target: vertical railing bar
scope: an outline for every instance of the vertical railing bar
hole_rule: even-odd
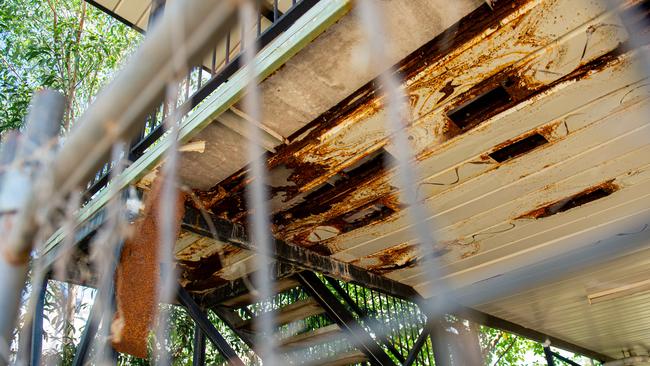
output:
[[[161,120],[163,120],[167,117],[169,110],[169,106],[166,100],[164,100],[162,104],[162,113]]]
[[[379,305],[382,316],[381,323],[383,329],[393,329],[391,328],[386,326],[384,319],[389,318],[390,318],[390,313],[385,309],[386,303],[383,299],[382,297],[382,293],[380,292],[378,293],[379,301]],[[390,346],[391,344],[393,350],[397,351],[394,344],[395,343],[393,339],[393,333],[388,331],[385,338],[387,342],[390,342]],[[387,295],[383,295],[387,298],[389,296]]]
[[[201,330],[198,324],[195,324],[193,346],[193,351],[192,366],[201,366],[205,365],[206,345],[206,341],[205,334]]]
[[[202,77],[203,69],[203,65],[200,65],[198,69],[198,77],[197,90],[201,88],[202,84]]]
[[[211,75],[209,76],[213,77],[216,73],[216,55],[217,47],[215,46],[212,51],[212,55],[211,70]]]
[[[34,314],[31,322],[30,351],[30,365],[40,365],[40,362],[42,351],[43,323],[45,298],[48,282],[48,277],[43,277],[41,287],[39,291],[37,302],[34,309]]]
[[[406,319],[404,316],[404,311],[400,304],[400,300],[393,297],[392,300],[395,311],[397,315],[396,320],[397,318],[399,322],[397,327],[400,337],[404,343],[404,349],[408,354],[409,348],[409,335],[408,328],[406,323]]]
[[[245,42],[245,35],[246,31],[245,26],[244,24],[241,25],[240,36],[240,45],[239,54],[242,55],[244,54]]]
[[[273,8],[274,14],[273,13],[274,18],[273,21],[274,23],[277,22],[278,18],[278,13],[279,15],[278,8],[278,0],[274,0],[274,10]]]
[[[264,6],[260,4],[260,6],[257,16],[257,36],[259,37],[261,34],[262,13],[262,11],[261,7]]]
[[[408,339],[405,331],[404,333],[402,328],[403,322],[403,315],[398,308],[394,297],[388,297],[389,303],[392,302],[392,306],[394,314],[391,318],[397,320],[397,331],[398,337],[402,351],[406,351],[408,353],[409,350],[408,345]]]
[[[400,353],[404,354],[405,350],[408,354],[408,347],[405,347],[402,341],[402,333],[400,328],[400,324],[396,316],[393,316],[393,311],[398,310],[395,306],[395,299],[391,297],[390,299],[386,297],[386,305],[388,308],[390,327],[393,331],[393,335],[397,337],[397,344],[399,345]],[[391,311],[390,300],[394,301],[393,302],[393,308]],[[395,326],[395,322],[397,322],[397,327]]]
[[[403,322],[405,329],[407,341],[407,345],[412,344],[411,339],[414,343],[418,336],[415,332],[413,327],[411,323],[411,319],[410,312],[405,311],[405,305],[403,299],[397,299],[397,303],[398,303],[400,308],[400,312],[403,316]]]
[[[425,326],[421,331],[417,338],[413,343],[413,348],[410,350],[406,360],[402,366],[410,366],[418,362],[422,362],[420,356],[422,352],[421,351],[424,345],[427,341],[429,336],[429,329]]]
[[[229,31],[226,37],[226,41],[225,48],[226,46],[225,64],[224,66],[230,63],[230,50],[231,36],[231,32]]]
[[[192,70],[191,69],[187,75],[186,79],[185,92],[185,96],[184,101],[188,99],[189,95],[191,79]],[[178,106],[174,106],[174,111],[177,107]]]

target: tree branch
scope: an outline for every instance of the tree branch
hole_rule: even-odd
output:
[[[0,53],[0,57],[13,74],[19,79],[21,80],[21,82],[27,85],[29,85],[28,84],[24,78],[19,74],[11,63],[6,59],[2,53]]]

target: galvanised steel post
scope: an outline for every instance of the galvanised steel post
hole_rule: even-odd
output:
[[[0,345],[4,350],[8,350],[11,343],[11,338],[16,322],[21,296],[21,292],[26,280],[29,260],[32,247],[31,242],[17,250],[9,245],[6,240],[14,229],[21,214],[27,207],[33,187],[33,182],[42,167],[43,160],[50,158],[57,143],[56,139],[59,133],[64,107],[64,98],[60,93],[50,90],[41,90],[34,94],[27,121],[26,134],[20,138],[16,147],[14,159],[2,177],[2,184],[0,194],[0,234],[3,240],[0,246],[0,313]],[[0,365],[6,364],[9,360],[1,359]]]

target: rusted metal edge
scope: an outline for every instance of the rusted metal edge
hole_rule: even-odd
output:
[[[308,249],[286,243],[280,240],[275,240],[271,251],[273,259],[300,268],[313,271],[348,282],[356,283],[371,289],[377,290],[399,298],[409,300],[418,295],[413,288],[382,276],[371,273],[359,267],[318,254]],[[182,228],[202,236],[215,239],[252,251],[257,251],[256,245],[250,241],[249,236],[244,226],[220,218],[207,212],[202,213],[195,208],[188,206],[182,223]],[[216,239],[211,232],[207,223],[203,217],[203,214],[207,215],[211,220],[217,236]]]

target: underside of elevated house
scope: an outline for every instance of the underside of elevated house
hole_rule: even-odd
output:
[[[416,229],[414,211],[400,195],[399,149],[388,127],[386,97],[368,45],[368,36],[354,2],[345,0],[263,1],[259,17],[261,121],[251,118],[240,98],[243,90],[239,54],[241,26],[237,25],[190,75],[185,98],[191,110],[181,122],[178,177],[184,191],[178,214],[178,237],[174,250],[179,276],[179,302],[188,308],[212,309],[253,350],[256,338],[255,315],[240,310],[258,301],[250,284],[258,269],[258,249],[248,230],[251,210],[248,199],[251,130],[258,127],[268,169],[269,215],[273,233],[271,272],[277,293],[296,293],[294,301],[272,310],[279,328],[310,317],[323,317],[322,327],[277,338],[280,353],[289,353],[343,340],[352,346],[310,360],[318,365],[431,363],[423,353],[450,350],[454,364],[465,364],[452,342],[426,304],[444,302],[457,317],[505,330],[604,362],[650,355],[650,229],[650,147],[647,2],[639,0],[497,0],[405,0],[375,1],[381,13],[386,56],[410,108],[404,131],[410,146],[417,198],[427,215],[423,219],[435,242],[424,244]],[[164,109],[154,110],[131,152],[132,163],[111,183],[119,188],[135,185],[149,204],[163,175],[165,147]],[[94,265],[87,255],[96,233],[105,225],[106,207],[112,192],[107,169],[91,184],[74,241],[79,248],[66,280],[92,284]],[[145,34],[156,13],[164,14],[164,0],[91,0],[87,1]],[[405,350],[359,319],[370,314],[394,317],[397,324],[417,323],[424,340]],[[144,207],[136,240],[155,237],[156,208]],[[368,292],[376,299],[392,298],[393,308],[369,310]],[[51,240],[48,255],[54,259],[63,236]],[[148,294],[131,291],[134,303]]]

